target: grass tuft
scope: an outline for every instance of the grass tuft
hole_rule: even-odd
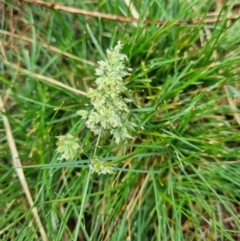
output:
[[[239,18],[239,7],[236,1],[227,1],[223,5],[216,1],[131,1],[131,5],[125,1],[61,1],[49,7],[42,2],[26,0],[20,3],[11,0],[0,2],[0,55],[2,59],[0,66],[0,94],[1,98],[0,133],[0,221],[0,240],[92,240],[96,241],[119,240],[227,240],[234,241],[240,239],[239,161],[240,153],[240,137],[239,133],[240,117]],[[129,58],[129,65],[133,70],[123,81],[128,90],[123,96],[133,101],[128,103],[131,119],[137,126],[131,135],[135,138],[116,144],[111,135],[103,135],[99,141],[85,125],[85,121],[75,111],[84,110],[89,102],[87,95],[89,88],[95,88],[94,82],[97,77],[94,71],[99,60],[106,58],[106,49],[112,49],[119,40],[125,45],[121,51]],[[84,147],[84,153],[80,153],[70,161],[60,160],[56,151],[57,137],[67,133],[74,135]],[[109,163],[114,171],[112,175],[90,174],[88,153],[92,153],[95,144],[98,144],[98,160]],[[90,11],[87,15],[70,13],[66,7]],[[89,16],[92,12],[119,16],[118,21],[99,15]],[[17,155],[10,149],[13,142],[16,146]],[[136,22],[130,18],[138,16],[140,20]],[[9,129],[14,137],[9,141]],[[6,128],[6,119],[11,126]],[[22,168],[16,168],[16,161]],[[56,9],[61,3],[62,9]]]

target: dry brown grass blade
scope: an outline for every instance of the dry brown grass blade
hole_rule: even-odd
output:
[[[240,160],[236,160],[238,161],[233,161],[219,162],[211,162],[213,163],[202,162],[201,165],[209,166],[214,165],[223,165],[236,164],[240,164]]]
[[[4,64],[8,65],[8,66],[13,68],[31,77],[33,77],[37,79],[41,80],[45,82],[47,82],[53,85],[60,87],[64,89],[66,89],[77,94],[84,95],[82,96],[87,96],[87,93],[84,92],[74,88],[66,85],[58,81],[46,76],[29,71],[18,66],[5,60],[3,60]]]
[[[131,0],[124,0],[125,4],[128,6],[129,10],[134,18],[137,19],[141,18],[140,17],[139,13],[138,12],[133,4]],[[135,22],[131,23],[133,24],[133,26],[137,27],[137,23]]]
[[[88,11],[88,10],[71,7],[69,7],[62,5],[53,3],[49,3],[41,1],[35,0],[23,0],[26,2],[37,5],[50,8],[56,10],[62,11],[74,14],[80,14],[88,16],[93,17],[101,18],[116,21],[132,23],[141,21],[140,19],[131,17],[126,17],[118,15],[114,15],[95,11]],[[173,25],[184,25],[189,24],[193,25],[204,24],[212,24],[222,20],[218,18],[213,18],[215,19],[207,19],[201,20],[203,19],[189,20],[175,21]],[[142,22],[146,24],[151,24],[162,25],[167,24],[167,21],[163,21],[159,20],[157,21],[149,19],[146,20]],[[228,20],[235,20],[240,18],[239,15],[232,15],[228,17]]]
[[[48,241],[48,238],[41,221],[39,217],[38,212],[36,207],[34,207],[34,203],[27,183],[22,167],[21,163],[16,146],[12,132],[10,124],[7,118],[4,113],[5,113],[4,105],[1,96],[0,97],[0,110],[2,113],[2,117],[6,133],[7,139],[11,154],[12,158],[12,164],[15,170],[20,182],[26,196],[28,202],[33,214],[35,220],[37,224],[43,241]]]
[[[130,11],[132,15],[135,19],[139,19],[139,14],[132,2],[131,0],[124,0],[125,4],[128,6]]]
[[[45,48],[56,53],[69,58],[72,59],[76,60],[82,63],[89,64],[87,65],[95,66],[95,63],[78,57],[74,55],[55,47],[45,42],[41,39],[39,39],[39,40],[44,48]],[[11,36],[11,37],[16,39],[16,41],[18,41],[22,40],[28,43],[33,44],[34,41],[31,39],[23,35],[20,35],[12,33],[8,31],[2,30],[0,28],[0,33],[6,35]],[[2,50],[1,52],[3,52]],[[6,57],[5,58],[6,60]]]

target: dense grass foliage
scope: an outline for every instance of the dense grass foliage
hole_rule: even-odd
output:
[[[240,27],[238,19],[228,20],[239,13],[234,1],[221,5],[212,1],[163,1],[153,0],[131,1],[140,19],[139,23],[118,21],[78,14],[21,1],[3,0],[0,4],[1,17],[0,68],[0,93],[3,104],[0,119],[0,240],[75,240],[111,241],[134,240],[142,241],[183,240],[240,240],[240,186],[239,181],[240,165],[240,137],[239,133],[240,117],[240,54]],[[95,69],[98,65],[98,61],[106,58],[106,50],[114,47],[120,40],[124,45],[122,51],[128,58],[127,66],[134,70],[123,80],[128,91],[122,97],[132,100],[128,104],[130,120],[137,124],[132,134],[133,138],[116,144],[112,136],[107,134],[98,139],[85,125],[85,120],[75,113],[88,108],[89,100],[86,92],[95,85]],[[68,1],[62,0],[54,3],[73,8],[131,17],[135,11],[124,1]],[[25,193],[12,162],[12,152],[3,119],[8,119],[27,183],[44,230],[48,238],[44,239]],[[70,133],[79,139],[79,143],[85,150],[70,161],[60,160],[56,150],[57,136],[64,135]],[[113,174],[101,175],[90,173],[89,163],[96,144],[99,158],[113,167]],[[159,26],[158,19],[166,22]],[[151,19],[152,23],[143,23],[147,19]],[[198,19],[198,23],[187,21]]]

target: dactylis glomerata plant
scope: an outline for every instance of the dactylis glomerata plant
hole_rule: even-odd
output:
[[[97,147],[100,140],[101,135],[111,134],[116,144],[118,144],[123,141],[132,138],[128,131],[133,131],[136,124],[128,120],[129,112],[127,104],[130,100],[122,97],[122,93],[127,90],[123,82],[123,78],[128,75],[129,75],[132,69],[126,67],[124,62],[128,60],[127,55],[120,53],[122,46],[120,40],[113,50],[107,50],[107,59],[103,61],[98,61],[99,67],[95,69],[95,73],[98,77],[95,81],[97,87],[94,89],[90,88],[88,92],[88,96],[90,99],[92,108],[90,111],[84,110],[80,110],[76,112],[86,121],[86,126],[98,137],[95,150],[91,159],[90,167],[92,172],[96,172],[100,174],[112,173],[112,166],[105,162],[101,162],[98,158],[96,154]],[[57,152],[61,154],[61,159],[71,159],[82,149],[78,143],[78,139],[69,134],[57,137],[59,140],[57,144]]]

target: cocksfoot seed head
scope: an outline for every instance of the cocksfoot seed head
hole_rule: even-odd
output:
[[[60,136],[57,136],[58,140],[57,144],[57,148],[56,151],[61,155],[59,159],[61,160],[65,159],[68,160],[73,159],[76,155],[76,153],[78,153],[82,152],[82,149],[79,144],[78,145],[79,140],[68,133],[68,134]]]

